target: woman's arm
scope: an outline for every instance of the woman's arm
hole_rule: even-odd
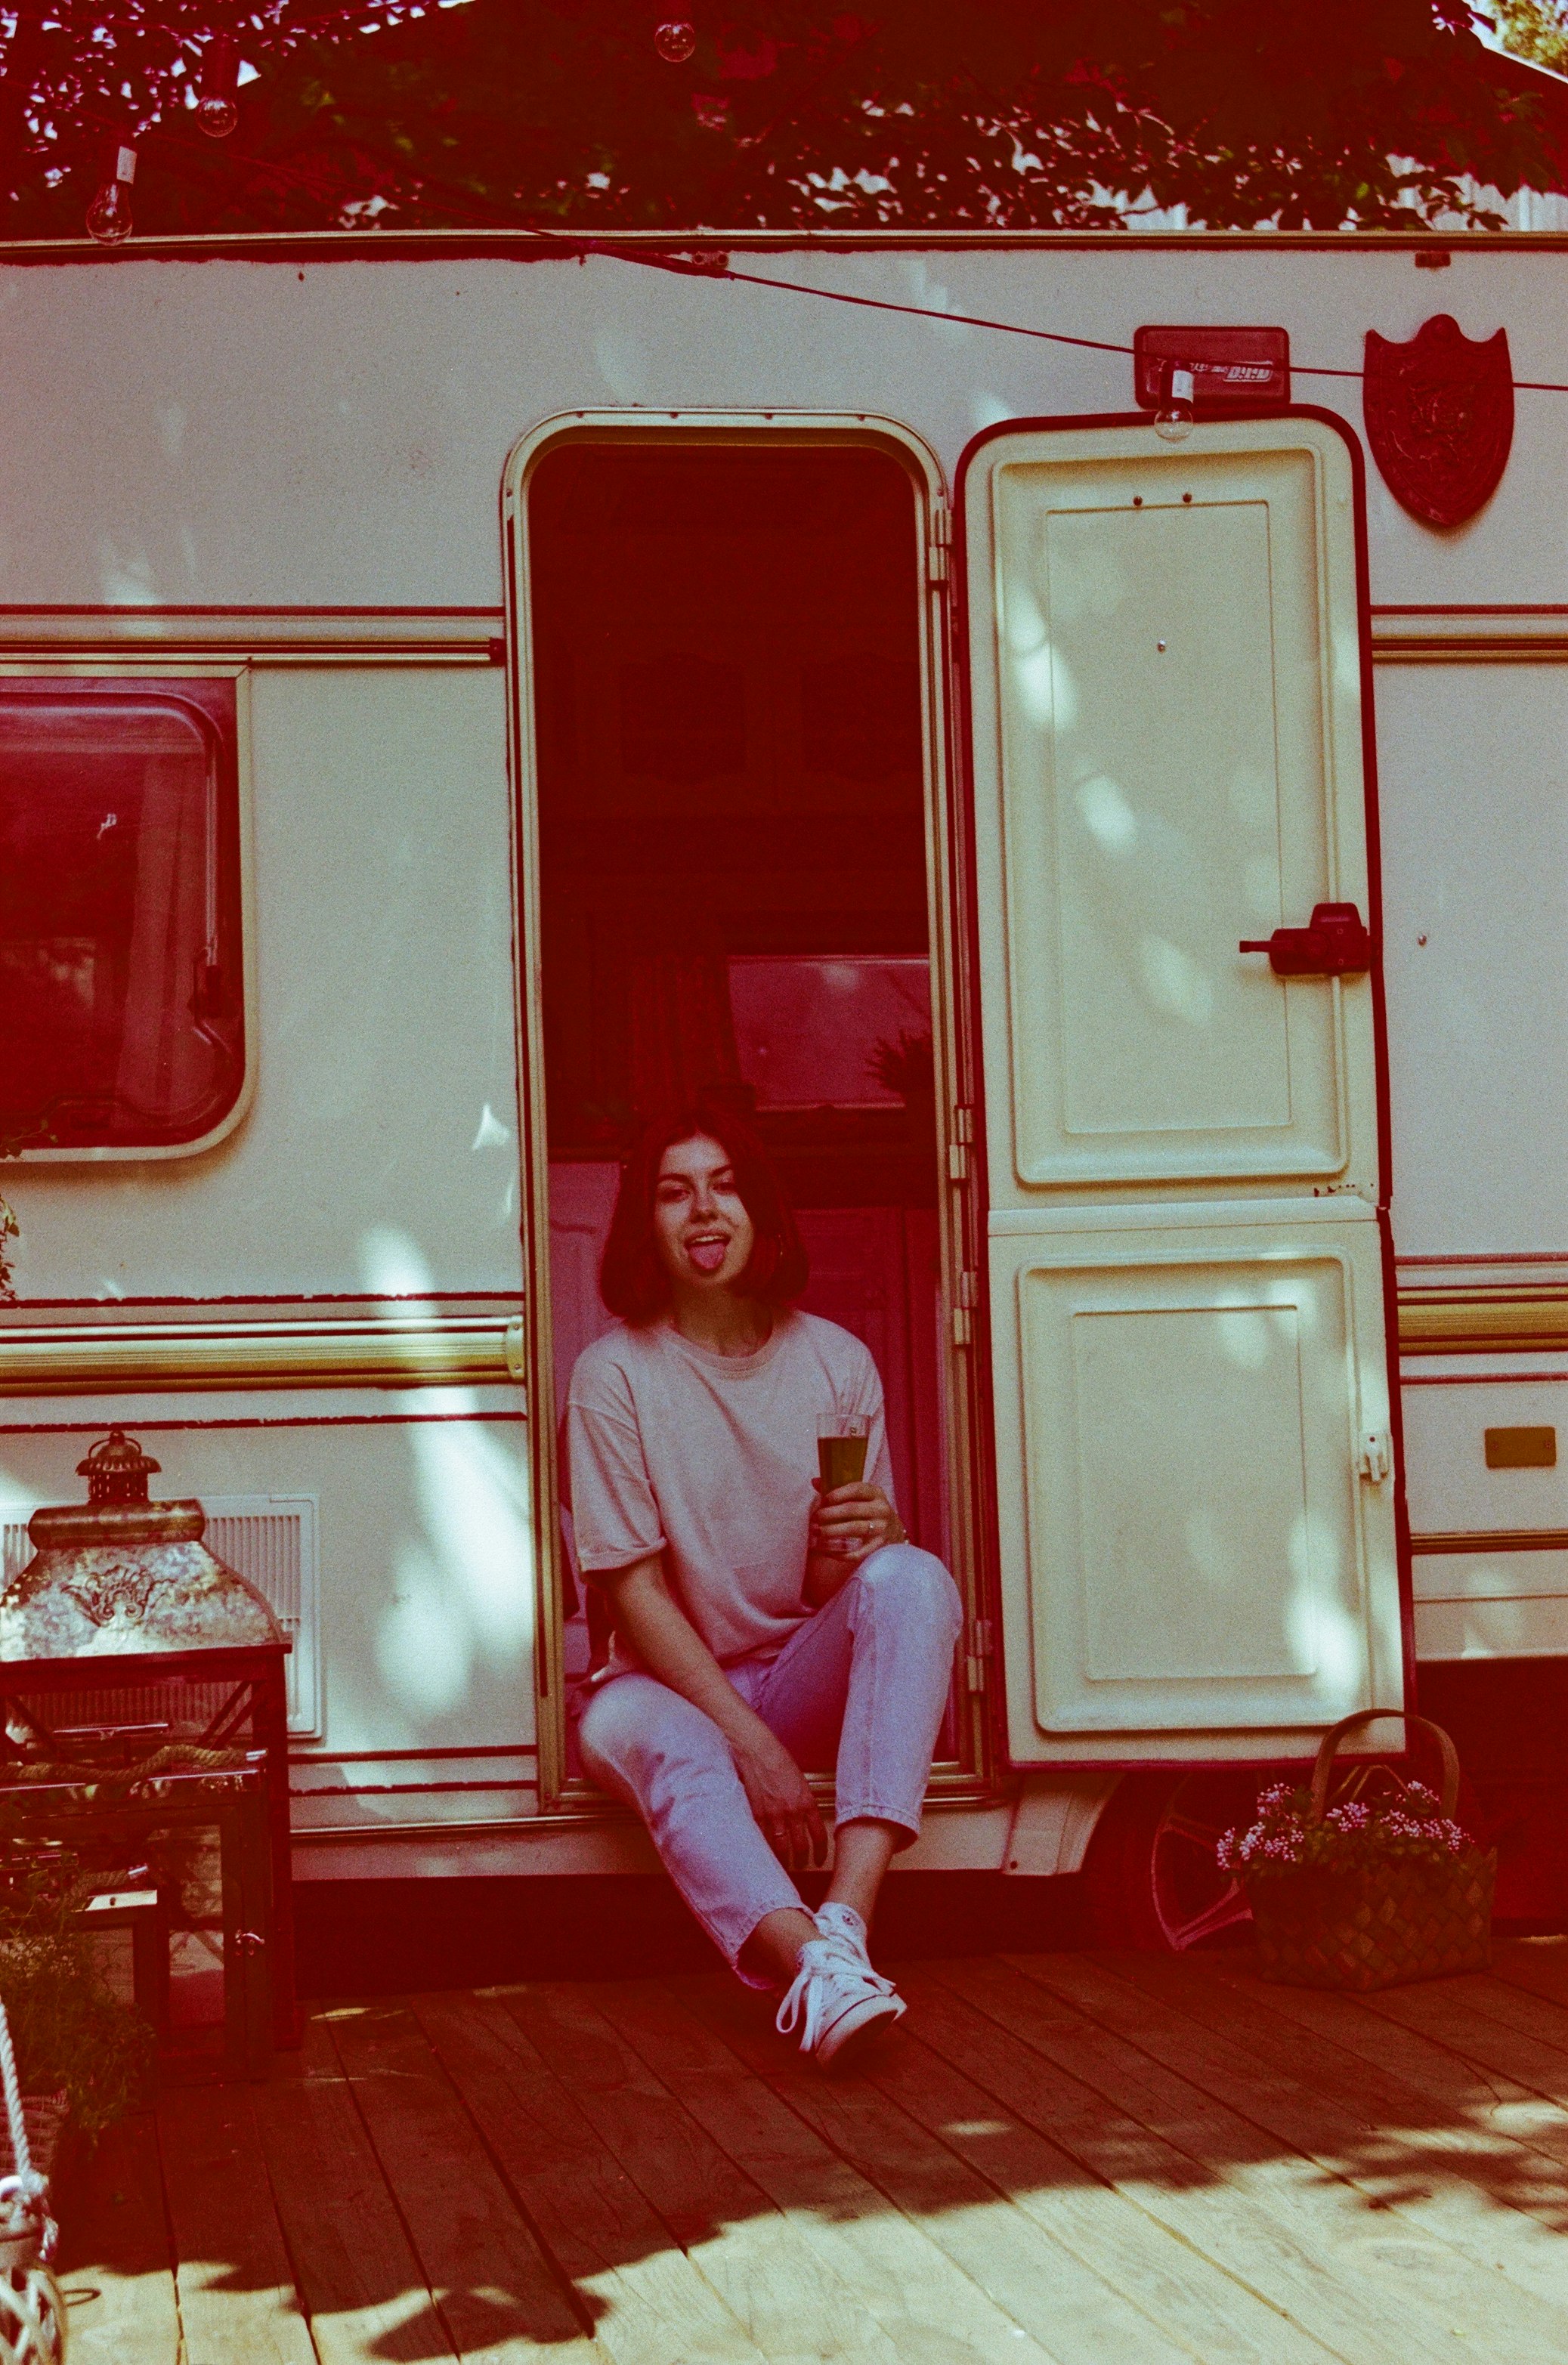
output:
[[[651,1555],[622,1570],[601,1572],[596,1578],[610,1597],[614,1623],[647,1673],[704,1712],[726,1737],[756,1820],[780,1857],[791,1868],[809,1866],[826,1855],[826,1833],[808,1784],[790,1754],[738,1694],[670,1591],[660,1555]]]

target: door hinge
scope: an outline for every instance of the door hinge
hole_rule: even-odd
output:
[[[1382,1485],[1389,1476],[1392,1467],[1391,1441],[1389,1436],[1382,1431],[1372,1430],[1362,1433],[1358,1445],[1357,1464],[1360,1474],[1374,1485]]]
[[[973,1140],[973,1107],[969,1104],[955,1104],[952,1113],[952,1138],[958,1142],[968,1144]]]
[[[971,1268],[961,1272],[958,1279],[958,1302],[960,1307],[972,1308],[979,1304],[979,1273]]]
[[[986,1689],[988,1677],[987,1663],[992,1654],[992,1620],[989,1618],[979,1618],[973,1621],[969,1630],[972,1647],[966,1654],[966,1687],[972,1694]]]
[[[973,1340],[973,1313],[968,1306],[959,1306],[952,1308],[950,1314],[952,1339],[955,1346],[961,1348],[970,1346]]]
[[[949,573],[949,556],[952,536],[952,517],[950,510],[944,504],[935,503],[930,517],[930,537],[927,555],[928,578],[934,584],[946,583]]]
[[[969,1180],[969,1166],[968,1143],[954,1140],[948,1144],[947,1159],[949,1178],[957,1182]]]

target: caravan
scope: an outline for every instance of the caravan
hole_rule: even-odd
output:
[[[752,1110],[790,1186],[813,1267],[808,1306],[859,1333],[881,1366],[903,1519],[957,1574],[966,1614],[925,1833],[902,1866],[1038,1877],[1084,1871],[1103,1933],[1181,1947],[1223,1931],[1242,1909],[1212,1852],[1258,1781],[1355,1709],[1429,1705],[1456,1731],[1505,1846],[1500,1912],[1560,1913],[1558,1708],[1568,1650],[1568,1511],[1554,1454],[1568,1328],[1562,774],[1568,588],[1560,512],[1568,414],[1552,235],[823,234],[569,242],[434,233],[214,240],[0,254],[9,360],[0,642],[4,1188],[17,1215],[17,1297],[0,1317],[0,1506],[13,1569],[31,1508],[68,1496],[83,1447],[113,1421],[134,1429],[290,1628],[295,1868],[300,1881],[652,1869],[644,1833],[583,1777],[570,1710],[596,1650],[556,1456],[564,1375],[606,1320],[595,1280],[627,1124],[655,1097],[716,1082]],[[1404,343],[1441,312],[1476,346],[1505,329],[1520,394],[1497,489],[1457,526],[1413,515],[1368,454],[1360,372],[1368,331]],[[1226,403],[1210,379],[1134,386],[1138,330],[1282,329],[1293,375]],[[1460,388],[1441,422],[1457,466],[1480,428]]]

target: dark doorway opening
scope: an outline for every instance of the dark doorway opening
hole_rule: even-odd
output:
[[[930,963],[920,505],[911,472],[885,448],[709,438],[561,443],[534,467],[528,493],[554,1376],[558,1402],[577,1355],[607,1324],[596,1277],[622,1147],[643,1115],[701,1087],[721,1086],[749,1112],[780,1163],[812,1262],[807,1306],[864,1337],[882,1370],[901,1512],[916,1541],[947,1554],[946,1450]],[[567,1618],[567,1680],[584,1674],[588,1643],[578,1615]]]

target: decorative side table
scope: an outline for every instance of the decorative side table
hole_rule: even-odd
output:
[[[94,1790],[105,1801],[100,1813],[118,1828],[173,1821],[218,1823],[224,1841],[224,1922],[228,1938],[234,1882],[234,1939],[242,1957],[252,1937],[265,1938],[264,1985],[270,1990],[271,2043],[286,2049],[299,2043],[296,1993],[286,1680],[286,1642],[0,1662],[0,1800],[24,1806],[30,1824],[45,1813],[45,1793],[60,1791],[47,1813],[52,1828],[66,1820],[78,1831],[95,1815]],[[243,1770],[164,1773],[127,1787],[124,1771],[164,1738],[187,1747],[219,1750],[249,1745]],[[231,1978],[232,1961],[226,1949],[224,1992],[233,2049],[232,1994],[252,1995],[254,1981]],[[20,1765],[41,1758],[60,1781],[17,1779]],[[239,1825],[260,1836],[262,1877],[242,1870],[255,1851]],[[111,1711],[90,1719],[90,1743],[83,1729],[95,1702]],[[162,1705],[162,1719],[149,1718],[148,1708]]]

